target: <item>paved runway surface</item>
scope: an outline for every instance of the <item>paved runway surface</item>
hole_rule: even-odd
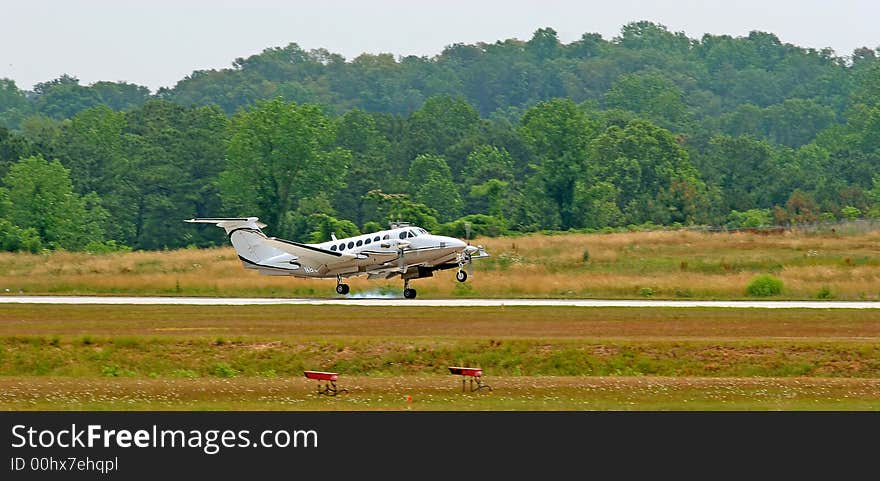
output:
[[[310,299],[280,298],[219,298],[197,297],[102,297],[80,296],[0,296],[0,304],[19,303],[72,305],[81,304],[154,305],[332,305],[377,306],[456,307],[491,306],[563,306],[586,307],[697,307],[744,308],[855,309],[880,309],[880,302],[812,301],[695,301],[673,300],[605,300],[583,299],[416,299],[412,300],[400,298],[314,298]]]

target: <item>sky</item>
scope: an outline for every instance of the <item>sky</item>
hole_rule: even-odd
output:
[[[698,39],[705,33],[744,36],[754,30],[774,33],[784,42],[808,48],[831,48],[841,57],[860,47],[880,48],[880,0],[667,0],[645,1],[629,0],[579,1],[553,0],[445,0],[441,1],[395,0],[139,0],[3,0],[0,28],[0,78],[12,78],[21,89],[31,89],[35,83],[54,79],[65,73],[77,77],[84,86],[101,80],[122,81],[148,86],[154,92],[160,87],[170,87],[195,70],[228,68],[235,58],[247,57],[268,48],[296,43],[305,49],[325,48],[350,60],[362,53],[391,53],[397,56],[414,55],[432,57],[453,43],[491,42],[512,38],[528,40],[537,28],[553,27],[563,43],[573,42],[589,31],[611,40],[627,22],[647,20],[665,25],[670,30]]]

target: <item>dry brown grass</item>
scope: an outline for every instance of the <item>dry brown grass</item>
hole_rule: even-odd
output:
[[[657,231],[607,234],[532,235],[516,238],[480,239],[474,242],[483,244],[496,259],[511,259],[508,268],[500,271],[483,273],[489,285],[507,284],[518,294],[597,297],[638,297],[642,288],[651,288],[655,297],[743,298],[745,287],[754,274],[771,271],[785,282],[785,298],[812,298],[824,287],[828,287],[835,297],[841,299],[877,299],[880,294],[880,232],[855,235],[785,233],[778,235],[762,235],[750,233],[703,233],[691,231]],[[589,263],[582,262],[583,250],[589,251]]]
[[[476,239],[473,243],[484,245],[493,257],[475,262],[475,275],[463,286],[456,283],[451,271],[440,272],[433,278],[418,280],[415,285],[423,297],[641,297],[743,298],[749,280],[758,273],[771,272],[784,280],[783,298],[812,299],[825,288],[836,299],[880,299],[880,231],[854,235],[786,233],[778,235],[761,235],[746,233],[701,233],[687,230],[603,234],[532,235],[517,237]],[[232,247],[209,249],[98,255],[58,252],[41,255],[0,253],[0,290],[11,293],[134,294],[234,296],[333,296],[333,281],[262,276],[242,268]],[[350,280],[354,294],[365,290],[399,294],[400,281]],[[589,252],[589,262],[582,262],[585,249]]]

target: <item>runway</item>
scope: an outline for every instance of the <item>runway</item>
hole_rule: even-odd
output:
[[[413,307],[490,307],[513,306],[582,307],[620,307],[643,308],[680,307],[779,309],[880,309],[880,302],[862,301],[768,301],[734,300],[726,301],[646,300],[552,299],[420,299],[386,298],[223,298],[197,297],[115,297],[81,296],[0,296],[0,304],[40,304],[73,305],[101,304],[110,305],[203,305],[226,306],[267,305],[334,305],[390,307],[408,306]]]

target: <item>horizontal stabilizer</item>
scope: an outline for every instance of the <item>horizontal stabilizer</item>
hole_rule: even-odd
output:
[[[259,222],[257,217],[250,217],[246,218],[194,218],[186,220],[184,222],[193,223],[200,223],[213,224],[225,230],[228,236],[233,230],[241,228],[248,228],[258,230],[266,226],[266,224]]]

